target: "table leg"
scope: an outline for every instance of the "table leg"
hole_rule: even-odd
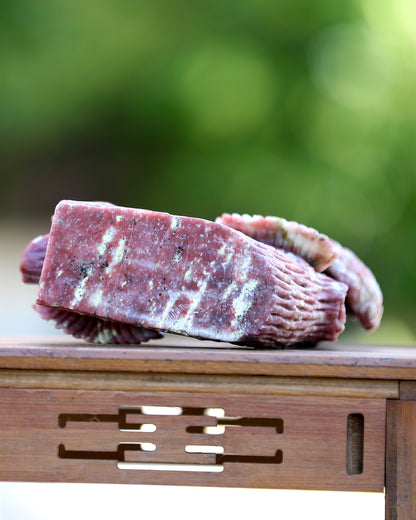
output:
[[[386,459],[386,520],[416,520],[416,411],[416,401],[388,400],[387,405]]]

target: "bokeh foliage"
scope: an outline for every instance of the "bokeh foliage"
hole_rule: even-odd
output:
[[[127,205],[211,218],[225,211],[277,215],[313,226],[355,250],[373,268],[386,296],[386,312],[406,318],[413,331],[416,292],[414,227],[416,220],[416,3],[412,0],[348,0],[311,2],[307,0],[214,0],[207,2],[152,0],[28,1],[0,0],[0,89],[1,215],[49,215],[60,198],[99,199]]]

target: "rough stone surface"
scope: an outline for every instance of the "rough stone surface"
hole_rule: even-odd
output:
[[[62,201],[56,208],[40,281],[37,304],[115,322],[209,339],[262,346],[291,345],[301,343],[315,343],[322,340],[335,340],[344,327],[346,285],[317,272],[300,258],[256,241],[224,225],[195,218],[174,216],[169,214],[114,206],[108,204]]]

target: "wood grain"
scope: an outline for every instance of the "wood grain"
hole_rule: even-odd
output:
[[[397,381],[387,380],[369,380],[361,379],[286,377],[223,375],[147,373],[117,372],[90,372],[51,370],[15,370],[1,369],[0,374],[0,387],[52,389],[126,390],[141,390],[165,392],[170,391],[182,392],[235,393],[281,395],[386,398],[399,398],[399,385]]]
[[[368,491],[382,491],[384,484],[384,461],[385,399],[376,399],[207,393],[68,390],[46,390],[1,388],[2,413],[0,419],[0,480],[67,482],[99,482],[189,485]],[[349,475],[347,469],[347,427],[349,414],[362,414],[364,419],[363,473]],[[145,470],[120,469],[116,464],[126,462],[183,464],[192,463],[201,471]],[[156,414],[143,414],[141,406],[182,406],[184,414],[173,417]],[[184,452],[187,445],[223,446],[224,454],[218,457],[214,454]],[[201,425],[213,426],[217,423],[225,424],[223,434],[203,433]],[[206,417],[202,412],[206,407],[223,409],[225,418]],[[154,423],[156,431],[139,431],[138,423]],[[153,443],[156,451],[141,451],[140,443]],[[268,419],[278,420],[279,428],[268,426]],[[222,472],[210,473],[208,467],[222,468]],[[122,449],[127,449],[125,459]]]
[[[416,466],[416,401],[388,401],[387,408],[386,462],[386,520],[407,520],[416,518],[416,482],[415,478]]]
[[[399,388],[399,397],[401,400],[416,401],[416,381],[400,381]]]
[[[416,380],[416,349],[387,348],[374,345],[358,346],[339,344],[323,345],[318,348],[306,349],[260,350],[241,348],[226,344],[215,344],[220,346],[213,348],[213,342],[201,342],[187,338],[173,339],[169,338],[135,347],[94,346],[79,342],[68,343],[67,340],[38,340],[16,338],[8,339],[2,338],[0,342],[0,368],[19,369],[126,372],[220,374],[230,374],[264,376],[333,377],[364,379],[401,379]]]

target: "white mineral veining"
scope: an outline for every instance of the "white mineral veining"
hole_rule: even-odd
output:
[[[179,294],[178,294],[173,297],[170,297],[160,318],[161,323],[162,323],[164,327],[166,322],[170,324],[170,313],[179,296]]]
[[[98,308],[98,307],[101,303],[103,295],[104,294],[102,289],[98,289],[97,291],[92,294],[89,298],[89,301],[90,305],[96,308]]]
[[[74,297],[71,303],[69,309],[73,309],[75,305],[79,303],[83,298],[85,294],[86,290],[86,285],[90,276],[92,272],[92,266],[88,265],[86,268],[87,273],[86,274],[75,289],[74,293]]]
[[[225,255],[226,249],[226,244],[223,244],[221,248],[219,249],[218,254],[221,256]]]
[[[159,319],[162,327],[181,334],[188,333],[191,329],[193,335],[204,337],[210,336],[215,337],[216,331],[214,325],[209,324],[199,325],[195,319],[203,305],[203,300],[206,294],[208,283],[212,276],[212,272],[218,261],[213,261],[203,269],[201,279],[197,281],[197,290],[188,290],[184,287],[179,291],[169,294],[168,299],[162,314]],[[242,324],[244,317],[253,305],[253,294],[259,282],[255,279],[250,279],[251,266],[251,258],[241,254],[237,260],[236,269],[238,280],[232,280],[219,297],[221,302],[233,295],[235,296],[231,303],[234,314],[234,318],[228,327],[221,332],[224,341],[239,341],[246,333]],[[220,260],[223,265],[236,259],[233,245],[225,242],[218,251]],[[184,273],[184,282],[192,281],[193,262]],[[190,301],[187,309],[179,308],[180,303],[176,303],[185,296]],[[178,314],[183,316],[178,318]]]
[[[232,305],[235,313],[235,317],[231,324],[233,328],[238,328],[240,323],[242,319],[250,309],[253,303],[253,294],[258,284],[258,280],[252,279],[245,283],[239,294],[233,301]]]
[[[252,260],[249,255],[243,257],[243,261],[241,265],[242,266],[238,266],[238,271],[237,271],[239,279],[245,281],[243,280],[247,280],[248,275],[250,271],[251,266],[251,262]]]
[[[175,252],[173,257],[172,260],[173,263],[177,263],[181,260],[183,251],[181,249],[177,249]]]
[[[179,217],[175,216],[172,217],[171,225],[171,229],[174,230],[180,227],[181,223],[181,219]]]
[[[117,247],[114,252],[111,261],[105,270],[106,274],[109,274],[112,270],[114,266],[121,262],[122,262],[125,252],[126,240],[128,240],[124,237],[122,237],[119,241]]]
[[[207,288],[208,280],[202,280],[198,282],[198,291],[190,291],[191,294],[189,294],[191,303],[188,308],[187,314],[181,318],[176,321],[173,326],[173,331],[176,331],[182,333],[191,327],[193,321],[195,316],[195,312],[198,306],[199,306]]]
[[[100,256],[103,256],[106,251],[108,245],[114,237],[116,229],[112,226],[111,225],[105,232],[102,238],[102,240],[97,249]]]
[[[196,335],[204,336],[204,330],[200,330],[193,325],[193,321],[198,307],[201,303],[203,297],[207,288],[208,280],[200,280],[197,285],[198,289],[196,290],[188,290],[174,291],[168,295],[168,301],[161,316],[156,318],[163,328],[169,329],[173,332],[184,333],[192,329]],[[184,296],[191,302],[189,305],[185,315],[181,318],[177,318],[178,311],[183,313],[183,309],[175,309],[175,306],[178,300],[182,299]],[[152,311],[151,318],[154,318],[154,313]]]
[[[124,237],[119,240],[119,241],[118,245],[113,257],[112,263],[113,265],[122,261],[125,252],[126,238]]]
[[[94,340],[94,343],[99,344],[108,344],[112,341],[113,337],[113,335],[112,331],[108,329],[103,329],[105,330],[100,331],[97,336]]]
[[[224,292],[222,299],[225,300],[229,297],[231,293],[237,289],[238,287],[237,283],[234,281],[232,281]]]
[[[192,262],[191,264],[187,270],[184,275],[184,280],[186,281],[190,281],[192,272],[193,264]]]
[[[228,244],[224,243],[218,252],[218,255],[225,257],[221,261],[224,267],[232,260],[234,253],[234,248],[232,247],[232,243]]]

